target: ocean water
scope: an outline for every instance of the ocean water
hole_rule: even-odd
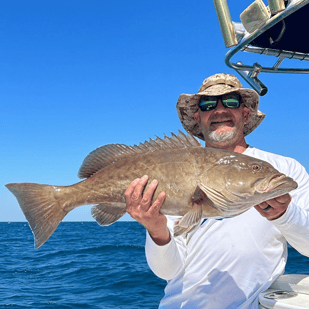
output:
[[[33,236],[27,223],[1,223],[0,225],[0,242],[1,246],[0,263],[0,308],[72,308],[124,308],[128,309],[143,308],[157,308],[160,300],[163,296],[165,282],[155,276],[147,266],[144,252],[145,232],[144,228],[135,222],[117,222],[111,226],[102,228],[95,222],[62,222],[54,234],[38,251],[33,248]],[[289,260],[285,273],[298,273],[309,274],[309,259],[302,256],[292,248],[289,248]]]

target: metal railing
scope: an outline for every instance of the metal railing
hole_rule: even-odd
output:
[[[250,43],[276,24],[282,21],[288,16],[308,4],[309,0],[297,1],[292,2],[286,9],[282,11],[282,4],[281,0],[269,0],[270,9],[272,4],[273,8],[273,11],[280,10],[282,12],[270,18],[264,26],[245,37],[245,32],[238,31],[238,36],[231,19],[229,9],[226,0],[214,0],[214,2],[220,25],[226,47],[234,47],[228,51],[225,57],[225,62],[227,66],[235,70],[249,83],[252,88],[258,92],[261,96],[266,94],[268,90],[267,88],[258,78],[259,73],[263,72],[270,73],[284,73],[309,74],[309,69],[293,68],[279,68],[284,59],[288,59],[309,60],[309,54],[307,53],[295,52],[277,49],[252,46],[250,46]],[[242,51],[264,55],[279,57],[273,67],[264,67],[255,62],[253,65],[246,65],[241,62],[237,62],[235,63],[231,61],[232,57],[239,51]],[[237,42],[237,36],[240,37],[240,42]]]

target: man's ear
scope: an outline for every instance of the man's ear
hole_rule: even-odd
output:
[[[243,109],[244,124],[247,124],[249,117],[251,113],[251,110],[247,107],[245,106]]]
[[[197,112],[193,114],[194,120],[198,123],[200,123],[200,116],[198,110]]]

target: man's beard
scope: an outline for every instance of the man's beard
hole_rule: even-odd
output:
[[[237,132],[238,131],[234,129],[233,131],[229,132],[222,132],[218,133],[214,131],[207,131],[203,129],[202,128],[202,132],[204,136],[205,140],[210,140],[214,142],[219,143],[225,142],[231,140],[236,136]]]
[[[218,114],[214,114],[209,120],[211,123],[221,121],[219,120],[229,119],[233,128],[231,131],[225,132],[227,131],[216,132],[216,131],[209,128],[207,130],[203,125],[200,119],[200,121],[199,125],[205,140],[214,143],[219,143],[227,142],[234,139],[239,133],[243,131],[244,119],[242,119],[242,122],[235,125],[236,121],[234,117],[227,111],[224,113]]]

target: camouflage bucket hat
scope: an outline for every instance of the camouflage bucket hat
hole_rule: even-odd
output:
[[[198,104],[201,96],[218,96],[234,92],[240,95],[245,106],[251,110],[251,113],[247,123],[244,127],[244,136],[246,136],[259,126],[265,117],[265,114],[258,110],[259,98],[258,93],[251,89],[243,88],[242,85],[236,76],[224,73],[216,74],[204,80],[197,94],[181,94],[179,98],[176,106],[179,118],[186,131],[203,140],[205,140],[198,124],[194,119],[193,115],[198,111]]]

